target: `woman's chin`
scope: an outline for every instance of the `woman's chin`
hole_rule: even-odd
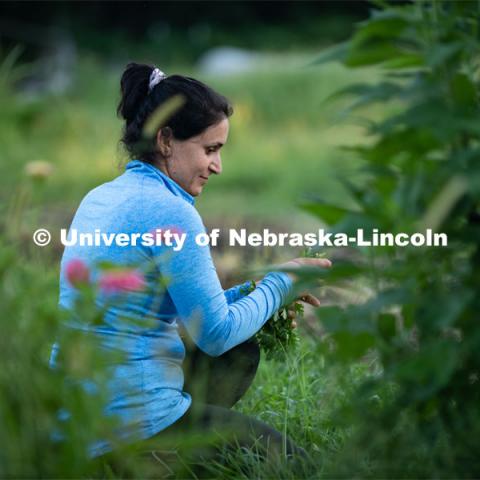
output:
[[[203,186],[199,186],[192,188],[189,193],[194,197],[198,196],[202,193],[203,189]]]

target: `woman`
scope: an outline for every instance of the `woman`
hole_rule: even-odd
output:
[[[199,246],[194,238],[205,230],[193,201],[222,169],[220,150],[227,141],[232,108],[225,98],[197,80],[179,75],[167,76],[153,66],[129,63],[121,79],[121,99],[117,112],[125,121],[123,142],[132,159],[119,177],[94,189],[82,200],[70,227],[78,232],[139,233],[170,229],[187,235],[181,249],[161,245],[98,246],[92,247],[72,245],[65,248],[61,266],[60,305],[68,309],[73,308],[76,292],[65,276],[65,268],[72,259],[82,259],[93,267],[100,260],[122,265],[152,265],[144,273],[145,289],[126,294],[121,301],[108,307],[101,325],[75,325],[100,337],[107,347],[124,353],[124,360],[115,365],[109,386],[113,395],[105,413],[118,416],[123,427],[121,434],[127,442],[196,428],[206,432],[229,430],[234,432],[231,444],[262,445],[271,451],[280,451],[285,440],[289,454],[300,450],[278,432],[261,422],[229,409],[243,394],[253,379],[259,360],[258,348],[251,338],[291,294],[295,276],[291,273],[269,272],[252,293],[246,293],[249,282],[224,291],[220,284],[208,247]],[[147,120],[172,97],[180,98],[183,104],[155,130],[155,135],[146,141],[144,133]],[[287,263],[283,267],[296,267],[306,264],[322,267],[330,266],[329,260],[301,258]],[[113,448],[107,442],[98,442],[91,452],[96,456]],[[303,297],[307,303],[318,306],[319,300],[306,292]],[[190,342],[199,348],[186,355],[184,342]],[[105,307],[105,298],[98,296],[98,305]],[[166,278],[166,291],[158,278]]]

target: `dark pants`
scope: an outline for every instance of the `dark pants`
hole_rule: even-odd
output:
[[[259,455],[277,459],[283,455],[305,457],[305,451],[272,427],[259,420],[230,409],[245,393],[254,379],[260,359],[259,346],[251,340],[239,345],[219,357],[210,357],[197,348],[188,347],[184,367],[185,381],[184,390],[192,395],[192,405],[185,415],[172,425],[158,434],[159,439],[167,436],[177,438],[180,451],[182,440],[193,434],[203,443],[203,451],[215,451],[221,446],[233,449],[247,447],[257,451]]]
[[[210,404],[231,409],[246,392],[252,383],[256,374],[260,360],[260,350],[256,342],[252,340],[248,340],[218,357],[210,357],[193,345],[187,346],[187,352],[184,364],[184,391],[190,393],[194,403]]]
[[[224,447],[229,451],[235,451],[246,446],[262,459],[275,462],[286,457],[290,461],[299,459],[301,464],[307,457],[307,453],[278,431],[259,420],[230,409],[245,393],[254,379],[260,359],[260,351],[255,341],[248,341],[217,357],[210,357],[194,346],[188,344],[184,367],[185,382],[184,390],[192,395],[192,405],[184,415],[172,425],[137,446],[138,457],[127,465],[118,465],[118,461],[109,454],[99,458],[101,465],[100,476],[105,474],[105,468],[123,478],[135,478],[138,461],[142,462],[142,476],[157,478],[162,475],[169,475],[179,468],[181,476],[190,475],[191,470],[188,464],[196,471],[195,476],[202,476],[202,469],[207,469],[205,473],[209,476],[207,459],[223,460],[218,454]]]

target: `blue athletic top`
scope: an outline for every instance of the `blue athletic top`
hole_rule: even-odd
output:
[[[122,265],[138,266],[150,264],[154,267],[145,270],[146,290],[125,294],[120,301],[108,306],[100,293],[97,297],[97,305],[107,309],[100,325],[85,325],[73,312],[68,327],[78,328],[101,338],[103,346],[123,352],[123,360],[114,366],[108,387],[111,400],[105,408],[105,415],[117,415],[124,430],[120,435],[128,441],[151,437],[176,421],[186,412],[191,403],[191,396],[183,390],[184,378],[182,368],[185,350],[178,328],[180,322],[198,347],[208,355],[218,356],[253,336],[287,299],[293,283],[287,273],[269,272],[252,293],[244,294],[249,282],[224,291],[219,281],[208,247],[199,246],[195,240],[196,235],[206,231],[194,204],[194,198],[158,168],[135,159],[128,163],[122,175],[90,191],[81,202],[70,227],[69,239],[73,231],[94,233],[96,229],[103,233],[141,233],[173,227],[187,234],[183,248],[175,250],[171,247],[135,245],[66,246],[61,262],[59,306],[71,310],[78,292],[65,278],[65,265],[74,258],[83,260],[92,270],[94,280],[96,274],[95,263],[102,260]],[[98,441],[90,448],[93,457],[111,449],[106,441]],[[54,344],[50,365],[55,366],[59,345]],[[166,287],[159,281],[160,277],[166,279]]]

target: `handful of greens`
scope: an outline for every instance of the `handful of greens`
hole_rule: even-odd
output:
[[[304,306],[296,300],[288,305],[284,306],[277,310],[271,318],[269,318],[262,328],[256,333],[255,338],[260,348],[265,354],[267,359],[283,359],[288,351],[295,348],[299,340],[298,335],[292,325],[292,320],[288,316],[288,311],[293,311],[296,317],[302,317],[304,313]],[[313,249],[306,249],[301,256],[306,257],[310,257],[319,258],[325,255],[311,250]],[[256,283],[252,279],[251,285],[244,293],[247,295],[253,291],[256,287]]]
[[[256,334],[255,338],[260,348],[265,354],[267,359],[283,359],[288,350],[294,349],[298,342],[298,336],[292,326],[292,320],[288,316],[288,310],[294,311],[296,315],[302,316],[304,311],[304,307],[301,303],[293,302],[290,305],[281,307],[273,315]],[[251,281],[251,285],[245,293],[251,293],[256,287],[255,281]]]

